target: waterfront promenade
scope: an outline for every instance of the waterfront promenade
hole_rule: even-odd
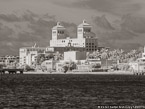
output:
[[[133,75],[133,72],[125,71],[115,71],[101,72],[75,72],[69,71],[65,73],[63,72],[50,72],[52,73],[48,72],[43,72],[40,70],[41,71],[29,72],[24,72],[24,74],[93,74],[106,75]]]

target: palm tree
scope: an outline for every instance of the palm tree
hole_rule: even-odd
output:
[[[62,54],[58,52],[56,52],[54,58],[56,59],[54,60],[58,60],[62,59]]]
[[[94,51],[92,54],[92,56],[96,59],[100,58],[100,52],[97,50],[98,51]]]
[[[40,65],[41,65],[42,62],[45,61],[45,54],[39,54],[37,57],[37,64]]]
[[[86,60],[88,60],[90,55],[90,53],[88,51],[86,54]]]
[[[105,59],[106,61],[106,68],[108,68],[108,59],[109,55],[108,57],[108,51],[106,50],[107,51],[103,51],[101,55],[101,59]]]

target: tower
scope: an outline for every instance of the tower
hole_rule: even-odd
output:
[[[59,23],[61,22],[57,22],[57,25],[52,28],[52,40],[62,39],[65,38],[64,32],[65,34],[65,28]]]
[[[79,25],[78,26],[77,31],[77,35],[78,39],[87,38],[88,37],[89,39],[89,35],[91,31],[91,27],[93,27],[85,21],[87,20],[83,20],[83,23]]]

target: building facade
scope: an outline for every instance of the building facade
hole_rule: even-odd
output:
[[[145,72],[145,46],[144,48],[144,52],[142,53],[142,57],[137,59],[137,61],[135,62],[130,62],[129,64],[132,69],[130,69],[134,72],[140,73]]]
[[[98,40],[95,36],[95,34],[92,34],[91,29],[93,27],[84,20],[79,26],[78,24],[77,31],[77,38],[71,38],[67,36],[66,37],[65,30],[66,30],[65,27],[60,24],[60,22],[57,22],[57,25],[52,28],[52,39],[50,41],[50,46],[46,47],[36,47],[36,43],[34,46],[30,47],[24,47],[19,49],[19,54],[20,60],[19,58],[20,65],[26,65],[24,64],[31,65],[36,62],[36,57],[41,53],[49,53],[49,52],[53,53],[59,51],[57,52],[63,53],[67,51],[77,51],[84,52],[82,51],[91,52],[96,51],[98,48]]]
[[[37,60],[36,56],[37,58],[38,54],[44,54],[45,53],[45,49],[47,48],[43,47],[39,47],[34,46],[30,47],[24,47],[19,49],[20,62],[19,60],[20,65],[26,65],[24,64],[31,65],[36,62],[36,58]]]
[[[69,52],[64,52],[64,60],[67,61],[75,61],[73,62],[80,60],[86,60],[86,52],[84,51],[85,52],[75,51],[67,51]]]
[[[18,62],[19,60],[19,56],[11,56],[7,55],[5,56],[1,56],[0,59],[0,63],[2,63],[6,65],[10,64],[11,63]]]
[[[79,51],[81,47],[83,51],[84,50],[88,52],[92,52],[97,50],[98,48],[98,40],[95,36],[95,34],[92,34],[91,29],[93,27],[84,20],[83,23],[82,22],[79,26],[78,24],[77,31],[77,38],[70,38],[65,36],[65,28],[58,22],[56,26],[52,28],[52,40],[50,40],[50,47],[59,47],[58,49],[64,48],[67,47],[73,47],[72,50],[74,50],[75,48],[76,52],[78,47],[78,51]]]

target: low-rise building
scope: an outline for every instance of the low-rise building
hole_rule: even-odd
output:
[[[19,62],[19,56],[5,55],[7,56],[1,56],[0,58],[0,62],[6,65],[11,64],[9,63],[14,63],[15,61],[15,63]]]
[[[67,60],[74,61],[82,60],[86,60],[86,52],[74,51],[67,51],[69,52],[64,52],[64,60],[67,61]]]
[[[46,47],[46,52],[56,52],[63,53],[69,51],[85,51],[85,48],[83,47],[75,47],[71,46],[61,47],[48,47],[50,46]]]
[[[90,66],[92,65],[87,65],[83,64],[85,65],[77,65],[77,69],[79,72],[83,71],[81,72],[90,72],[92,67]]]
[[[129,64],[130,66],[132,71],[135,72],[145,72],[145,46],[144,48],[144,52],[142,53],[142,57],[137,59],[137,61],[135,62],[130,62]]]
[[[43,54],[50,52],[52,53],[57,52],[64,53],[64,60],[70,60],[74,61],[81,60],[86,60],[86,52],[91,52],[95,51],[99,49],[98,46],[98,39],[95,35],[91,30],[92,26],[89,24],[84,20],[83,21],[79,26],[78,24],[77,30],[77,34],[76,38],[71,38],[65,34],[65,27],[60,24],[60,22],[57,22],[57,25],[52,28],[52,38],[50,41],[50,46],[46,47],[37,47],[36,44],[34,46],[30,47],[24,47],[19,49],[20,63],[20,65],[26,65],[24,64],[31,65],[36,62],[36,57],[40,54],[42,53]]]
[[[56,71],[59,72],[63,72],[65,70],[63,69],[64,63],[60,62],[58,63],[56,63]]]
[[[44,67],[44,70],[51,71],[56,69],[56,63],[58,63],[58,61],[56,61],[52,59],[53,60],[47,60],[41,63],[43,64],[41,64],[42,70]]]
[[[25,65],[26,64],[31,66],[32,64],[36,62],[36,58],[38,55],[39,54],[44,54],[45,53],[45,49],[47,48],[43,47],[38,47],[35,45],[36,46],[28,47],[24,47],[19,49],[20,63],[20,65]]]

